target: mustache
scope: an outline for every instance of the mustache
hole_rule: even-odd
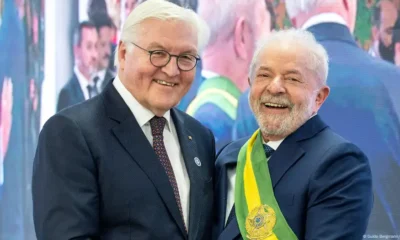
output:
[[[291,109],[294,105],[287,97],[282,95],[280,96],[266,95],[262,95],[258,101],[258,103],[273,103],[281,105],[284,105],[290,107]]]

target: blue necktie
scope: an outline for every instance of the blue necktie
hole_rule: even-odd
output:
[[[268,158],[272,155],[275,150],[271,147],[266,144],[263,144],[263,147],[267,158]]]

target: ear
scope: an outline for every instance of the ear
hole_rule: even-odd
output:
[[[247,46],[249,41],[250,41],[249,37],[250,29],[248,24],[246,20],[242,17],[240,17],[237,21],[235,25],[234,32],[234,49],[236,54],[238,58],[242,59],[246,59],[249,57],[247,51]]]
[[[124,70],[125,63],[127,51],[128,51],[127,47],[125,43],[121,41],[119,41],[118,48],[118,57],[119,69]]]
[[[251,81],[249,76],[248,78],[248,83],[251,88]]]
[[[328,96],[330,92],[330,88],[327,86],[323,86],[319,91],[316,97],[316,102],[314,111],[317,112],[322,105],[324,103]]]

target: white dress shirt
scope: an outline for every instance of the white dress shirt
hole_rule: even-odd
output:
[[[228,218],[235,201],[234,196],[235,191],[236,171],[236,167],[228,170],[227,171],[228,183],[227,200],[227,204],[226,213],[225,224],[228,219]],[[270,141],[267,143],[264,142],[264,145],[265,144],[276,150],[283,141],[284,139],[276,141]],[[268,157],[267,162],[269,159]]]
[[[89,92],[87,87],[93,85],[93,80],[95,76],[89,80],[81,73],[77,66],[74,67],[74,72],[78,79],[78,81],[79,83],[84,96],[85,100],[88,100],[89,98]],[[100,93],[99,88],[98,86],[102,86],[100,85],[99,84],[100,80],[99,80],[96,85],[98,89],[99,94]]]
[[[322,23],[336,23],[341,24],[347,26],[347,25],[343,17],[338,14],[334,13],[321,13],[310,18],[303,24],[302,29],[306,29],[312,26]]]
[[[189,204],[190,182],[181,150],[178,137],[174,123],[171,118],[169,110],[164,115],[164,117],[167,121],[163,132],[164,142],[175,176],[179,190],[180,197],[184,220],[186,227],[189,228]],[[126,88],[117,75],[112,83],[125,102],[135,117],[138,123],[145,135],[151,145],[153,145],[153,138],[149,121],[156,115],[141,105]]]

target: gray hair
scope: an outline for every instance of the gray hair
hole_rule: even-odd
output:
[[[320,81],[325,85],[327,80],[328,72],[328,55],[326,51],[322,45],[318,43],[313,35],[309,32],[305,30],[297,29],[289,29],[272,32],[267,36],[263,37],[259,41],[252,60],[250,68],[249,76],[252,82],[254,80],[256,67],[260,53],[264,50],[272,46],[272,45],[276,48],[295,45],[297,47],[303,48],[307,53],[308,58],[306,61],[306,67],[311,70]]]
[[[200,53],[207,43],[210,35],[209,29],[207,25],[193,10],[186,8],[181,7],[165,0],[148,0],[138,5],[131,13],[130,13],[123,26],[120,38],[121,42],[128,43],[134,40],[136,36],[138,28],[137,26],[146,19],[153,18],[164,20],[174,19],[177,20],[181,20],[187,22],[197,30],[197,36],[198,40],[197,44],[198,50]],[[118,54],[119,46],[117,46],[114,60],[115,66],[118,66]]]
[[[337,2],[337,0],[285,0],[285,4],[288,16],[291,18],[295,18],[296,17],[301,13],[307,13],[321,6],[329,4],[332,4]]]
[[[205,20],[210,28],[211,37],[209,43],[210,44],[215,42],[218,36],[222,34],[225,35],[234,32],[235,22],[238,14],[243,14],[243,10],[246,16],[253,17],[254,13],[254,5],[257,0],[198,0],[198,13],[201,18]],[[249,21],[250,23],[255,22],[250,19]]]

